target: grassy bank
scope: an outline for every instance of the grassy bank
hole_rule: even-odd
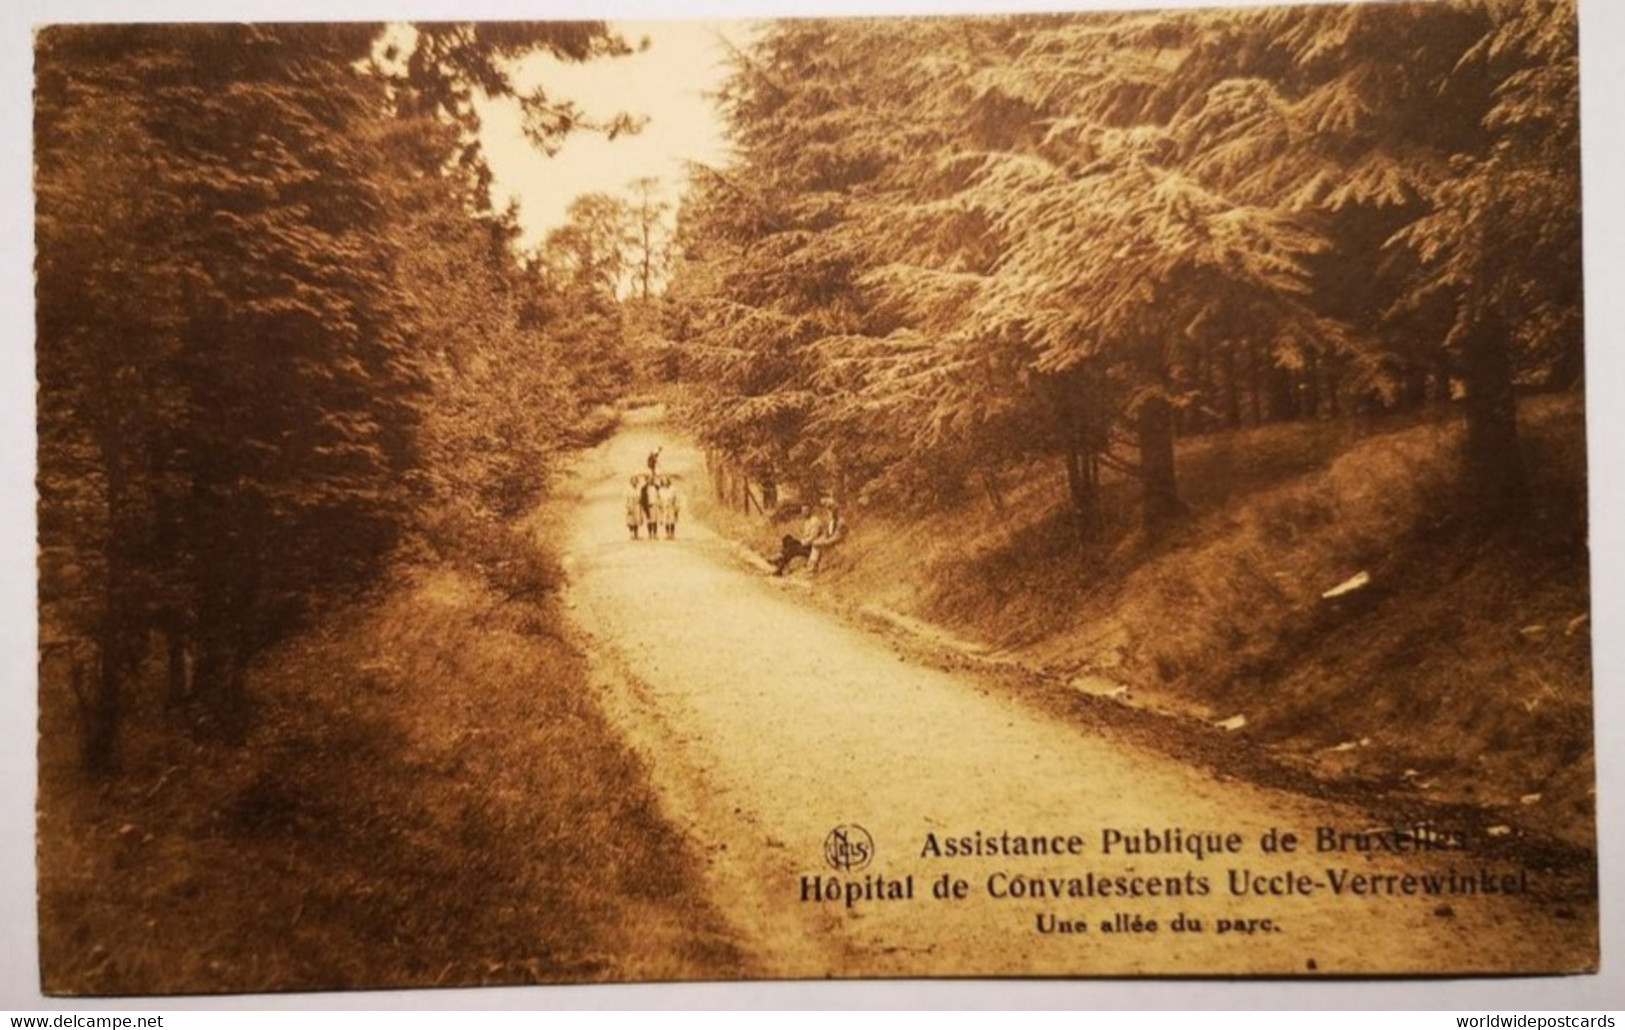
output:
[[[687,847],[658,816],[645,771],[599,715],[581,656],[564,637],[550,601],[503,589],[505,571],[443,568],[409,574],[380,598],[337,615],[260,662],[249,688],[256,701],[254,727],[244,748],[192,740],[155,709],[139,707],[130,714],[122,776],[99,786],[78,773],[67,686],[47,680],[42,689],[39,851],[42,984],[52,993],[107,994],[265,991],[714,977],[737,967],[738,954],[700,895]]]
[[[1585,548],[1584,425],[1578,396],[1526,400],[1521,425],[1530,477],[1529,508],[1516,526],[1485,530],[1459,485],[1461,426],[1455,418],[1285,425],[1189,441],[1180,450],[1181,490],[1193,513],[1168,539],[1151,544],[1120,524],[1105,548],[1081,552],[1066,532],[1060,468],[1033,467],[1003,481],[998,496],[980,496],[948,511],[920,514],[853,512],[846,552],[818,575],[822,593],[929,621],[1060,683],[1096,691],[1126,685],[1129,703],[1209,723],[1243,717],[1233,739],[1270,746],[1282,759],[1327,777],[1448,803],[1486,805],[1509,824],[1591,847],[1594,829],[1588,574]],[[762,521],[727,512],[723,524],[766,551],[777,533]],[[1135,484],[1119,478],[1104,487],[1110,510],[1132,513]],[[1321,596],[1363,572],[1370,584],[1339,602]]]

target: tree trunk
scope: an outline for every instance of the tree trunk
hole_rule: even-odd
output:
[[[1222,409],[1226,428],[1232,430],[1240,429],[1241,423],[1241,400],[1236,358],[1233,348],[1228,346],[1223,349],[1222,358],[1222,375],[1224,386]]]
[[[110,584],[99,636],[99,662],[88,714],[83,757],[86,770],[96,776],[107,776],[117,768],[117,749],[122,709],[123,682],[128,665],[124,640],[128,633],[113,595],[117,590]]]
[[[1512,379],[1511,356],[1507,337],[1499,324],[1481,325],[1471,337],[1463,359],[1467,393],[1465,405],[1467,428],[1466,455],[1467,473],[1480,514],[1488,521],[1499,522],[1521,510],[1525,500],[1525,478],[1517,428],[1517,404]]]
[[[1148,535],[1156,537],[1182,512],[1182,506],[1178,498],[1175,470],[1173,408],[1165,396],[1159,393],[1144,399],[1136,419],[1143,492],[1142,501],[1142,526]]]
[[[1400,370],[1399,381],[1392,406],[1396,411],[1410,411],[1420,408],[1426,396],[1427,382],[1425,373],[1416,362],[1407,361]]]
[[[1081,545],[1088,544],[1097,538],[1099,531],[1099,488],[1097,459],[1084,445],[1083,434],[1073,431],[1068,433],[1067,450],[1065,461],[1069,499],[1075,540]]]
[[[714,499],[720,502],[726,501],[729,496],[728,483],[728,467],[725,459],[715,458],[712,452],[707,452],[707,462],[710,473]]]
[[[214,709],[219,709],[226,675],[226,630],[222,613],[223,601],[218,594],[205,588],[199,606],[192,681],[192,692],[198,700]]]
[[[248,713],[248,697],[246,680],[249,657],[246,644],[240,641],[234,648],[226,664],[222,695],[222,720],[223,740],[234,746],[242,746],[247,741]]]
[[[1292,421],[1297,417],[1297,407],[1295,393],[1296,378],[1289,370],[1271,364],[1267,366],[1265,374],[1267,378],[1269,415],[1271,421],[1276,422]]]
[[[167,662],[167,685],[165,705],[170,708],[177,707],[188,698],[190,691],[190,681],[188,665],[189,646],[183,616],[172,608],[162,616],[162,630],[166,640]]]
[[[124,686],[139,660],[138,636],[140,632],[137,597],[132,583],[137,559],[129,550],[138,535],[132,514],[128,471],[117,441],[107,440],[102,444],[105,457],[107,540],[104,551],[106,566],[101,617],[97,631],[98,663],[88,706],[83,758],[86,770],[99,777],[114,772],[118,765],[118,744],[123,707]]]
[[[642,252],[640,274],[640,299],[645,306],[650,302],[651,293],[652,267],[652,244],[649,225],[646,219],[642,226]]]
[[[1091,403],[1100,403],[1096,385],[1086,369],[1081,367],[1072,371],[1057,384],[1063,439],[1063,453],[1074,539],[1081,547],[1098,539],[1100,528],[1099,463],[1100,434],[1091,431]]]
[[[1321,382],[1319,357],[1312,348],[1306,355],[1306,365],[1302,376],[1303,396],[1300,415],[1303,419],[1311,421],[1319,419],[1321,403]]]
[[[1584,359],[1583,334],[1575,333],[1564,341],[1547,377],[1545,387],[1550,390],[1565,390],[1573,388],[1581,381],[1584,373]]]
[[[1213,428],[1211,413],[1214,407],[1215,383],[1211,348],[1196,348],[1190,360],[1192,380],[1201,402],[1186,405],[1176,410],[1176,431],[1180,437],[1192,437],[1204,435]]]
[[[1247,368],[1251,421],[1253,426],[1263,426],[1265,419],[1262,391],[1262,376],[1259,348],[1255,345],[1249,348]]]

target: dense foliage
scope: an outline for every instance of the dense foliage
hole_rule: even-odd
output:
[[[539,94],[514,98],[507,62],[538,50],[571,60],[627,51],[601,23],[509,26],[59,26],[38,35],[36,128],[41,594],[46,660],[72,655],[92,768],[112,766],[120,718],[153,641],[165,642],[170,701],[234,735],[241,732],[248,664],[324,598],[368,584],[409,539],[443,547],[448,523],[461,534],[521,509],[539,490],[549,454],[570,443],[585,404],[555,331],[526,313],[526,283],[512,250],[513,214],[492,212],[471,102],[476,93],[522,102],[532,136],[543,144],[587,123],[573,107]]]
[[[707,447],[751,471],[860,500],[942,501],[1013,475],[1055,474],[1079,542],[1100,541],[1112,520],[1101,485],[1114,477],[1139,484],[1138,522],[1155,538],[1183,514],[1175,445],[1180,437],[1287,419],[1324,419],[1459,402],[1467,423],[1466,474],[1486,517],[1515,516],[1522,492],[1516,390],[1572,386],[1582,376],[1576,22],[1572,0],[1458,0],[1448,3],[961,19],[786,21],[767,26],[740,52],[721,100],[737,157],[727,168],[697,168],[668,242],[665,203],[651,180],[580,198],[534,254],[515,255],[516,213],[494,209],[478,132],[481,103],[518,103],[528,137],[548,152],[570,131],[631,132],[629,118],[598,119],[540,88],[520,96],[513,61],[532,53],[575,62],[629,52],[602,23],[50,27],[37,37],[36,154],[42,624],[49,662],[68,654],[86,721],[86,759],[106,767],[133,682],[162,665],[175,707],[239,733],[248,665],[327,597],[365,587],[403,547],[488,566],[478,544],[535,501],[551,459],[659,356],[680,355]]]
[[[703,368],[699,417],[710,445],[747,464],[855,495],[952,496],[981,479],[1059,456],[1078,538],[1099,536],[1102,473],[1117,471],[1141,483],[1141,524],[1154,535],[1180,515],[1175,438],[1270,421],[1388,411],[1465,396],[1468,470],[1487,516],[1513,511],[1520,491],[1514,388],[1520,383],[1568,386],[1580,375],[1579,220],[1575,13],[1571,2],[1456,2],[1081,16],[777,23],[741,54],[723,100],[739,158],[728,168],[702,170],[681,215],[681,258],[669,297],[669,323]]]

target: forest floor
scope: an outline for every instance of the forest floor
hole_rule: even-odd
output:
[[[565,547],[569,606],[611,718],[649,767],[665,813],[702,858],[704,885],[740,940],[746,972],[783,977],[944,975],[1291,974],[1566,972],[1595,967],[1597,939],[1594,865],[1583,849],[1521,847],[1477,821],[1430,809],[1420,827],[1404,812],[1274,785],[1235,737],[1073,692],[1067,705],[1022,671],[893,612],[852,607],[819,576],[772,577],[760,555],[688,517],[673,541],[629,540],[621,507],[628,480],[655,447],[698,511],[709,488],[700,456],[654,407],[632,411],[623,430],[584,458]],[[1016,854],[1006,836],[1072,839],[1067,855]],[[1438,893],[1439,883],[1487,877],[1511,892]],[[841,841],[873,844],[868,851],[828,851]],[[856,548],[840,556],[837,569],[863,560]],[[1270,848],[1291,833],[1297,848]]]
[[[589,690],[585,660],[564,640],[551,599],[510,597],[479,571],[449,565],[411,570],[373,599],[350,605],[263,658],[250,681],[254,720],[244,746],[187,733],[185,712],[162,712],[156,686],[131,700],[118,777],[97,785],[78,770],[71,698],[53,668],[42,676],[38,851],[41,970],[44,991],[72,995],[141,995],[712,978],[739,968],[739,954],[698,886],[694,858],[659,817],[646,772],[601,716]]]

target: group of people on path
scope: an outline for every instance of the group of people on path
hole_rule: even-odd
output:
[[[647,529],[647,539],[654,540],[660,539],[660,530],[664,529],[666,540],[674,539],[681,510],[680,494],[671,477],[658,475],[658,464],[662,449],[657,447],[647,458],[648,472],[634,475],[630,478],[630,486],[625,502],[626,524],[632,539],[640,539],[640,531]]]
[[[631,539],[660,540],[662,528],[667,540],[674,539],[682,507],[680,494],[671,476],[658,473],[662,449],[657,447],[646,458],[647,472],[631,475],[625,502],[625,521]],[[782,538],[780,554],[769,562],[775,576],[784,576],[796,560],[804,559],[808,572],[816,572],[824,555],[844,538],[846,527],[833,496],[825,495],[817,505],[809,506],[799,534],[787,534]]]
[[[660,539],[660,531],[664,529],[665,539],[674,539],[681,510],[680,494],[671,477],[646,474],[638,474],[631,477],[625,505],[626,523],[632,539],[640,539],[640,530],[646,529],[648,540]]]

